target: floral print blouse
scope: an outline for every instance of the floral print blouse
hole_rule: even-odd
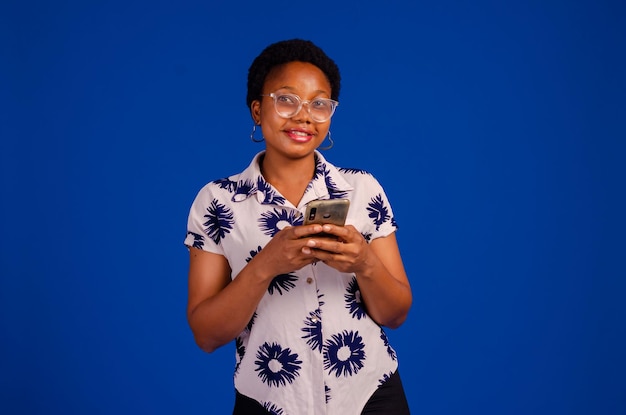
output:
[[[397,357],[383,329],[369,317],[362,303],[358,283],[354,274],[340,272],[319,261],[287,274],[275,276],[246,328],[236,338],[234,385],[239,392],[257,401],[273,414],[290,415],[321,414],[338,415],[359,414],[371,395],[398,367]],[[232,270],[233,279],[279,230],[288,225],[302,225],[306,203],[314,199],[348,198],[351,203],[346,223],[355,226],[367,241],[393,233],[397,228],[388,199],[379,182],[369,173],[362,170],[338,168],[327,162],[320,152],[316,152],[316,171],[298,206],[294,206],[264,179],[259,168],[260,152],[242,173],[208,183],[198,193],[190,209],[185,245],[226,256]]]

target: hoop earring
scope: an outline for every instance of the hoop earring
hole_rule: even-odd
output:
[[[256,130],[257,125],[256,122],[253,126],[250,136],[251,141],[255,142],[256,143],[260,143],[264,141],[264,137],[263,137],[260,139],[258,139],[254,137]]]
[[[329,141],[329,145],[325,147],[320,147],[317,149],[322,150],[328,150],[332,148],[334,144],[334,140],[332,138],[331,133],[329,130],[328,133],[327,137]]]

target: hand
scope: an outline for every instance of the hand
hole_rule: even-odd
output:
[[[366,266],[370,252],[369,245],[359,231],[351,225],[341,226],[331,225],[322,225],[322,232],[334,235],[337,239],[326,237],[316,237],[316,235],[311,235],[305,238],[306,243],[302,250],[303,253],[323,262],[341,272],[358,273]]]
[[[249,264],[262,271],[263,275],[268,278],[272,278],[277,275],[290,273],[319,260],[314,256],[303,251],[308,239],[304,236],[310,236],[319,233],[323,231],[322,225],[316,224],[313,225],[286,227],[274,235],[272,238],[258,254],[253,257]]]

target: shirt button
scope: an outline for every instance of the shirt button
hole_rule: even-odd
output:
[[[311,284],[313,281],[314,280],[310,277],[308,277],[306,281],[308,284]]]

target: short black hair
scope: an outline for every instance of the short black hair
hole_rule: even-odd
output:
[[[267,76],[274,67],[291,62],[298,61],[312,64],[319,68],[326,76],[331,86],[331,99],[338,100],[340,89],[340,81],[341,79],[339,69],[335,62],[327,56],[325,52],[311,41],[299,39],[293,39],[276,42],[266,47],[254,60],[248,70],[247,95],[247,106],[249,110],[253,101],[259,99]]]

